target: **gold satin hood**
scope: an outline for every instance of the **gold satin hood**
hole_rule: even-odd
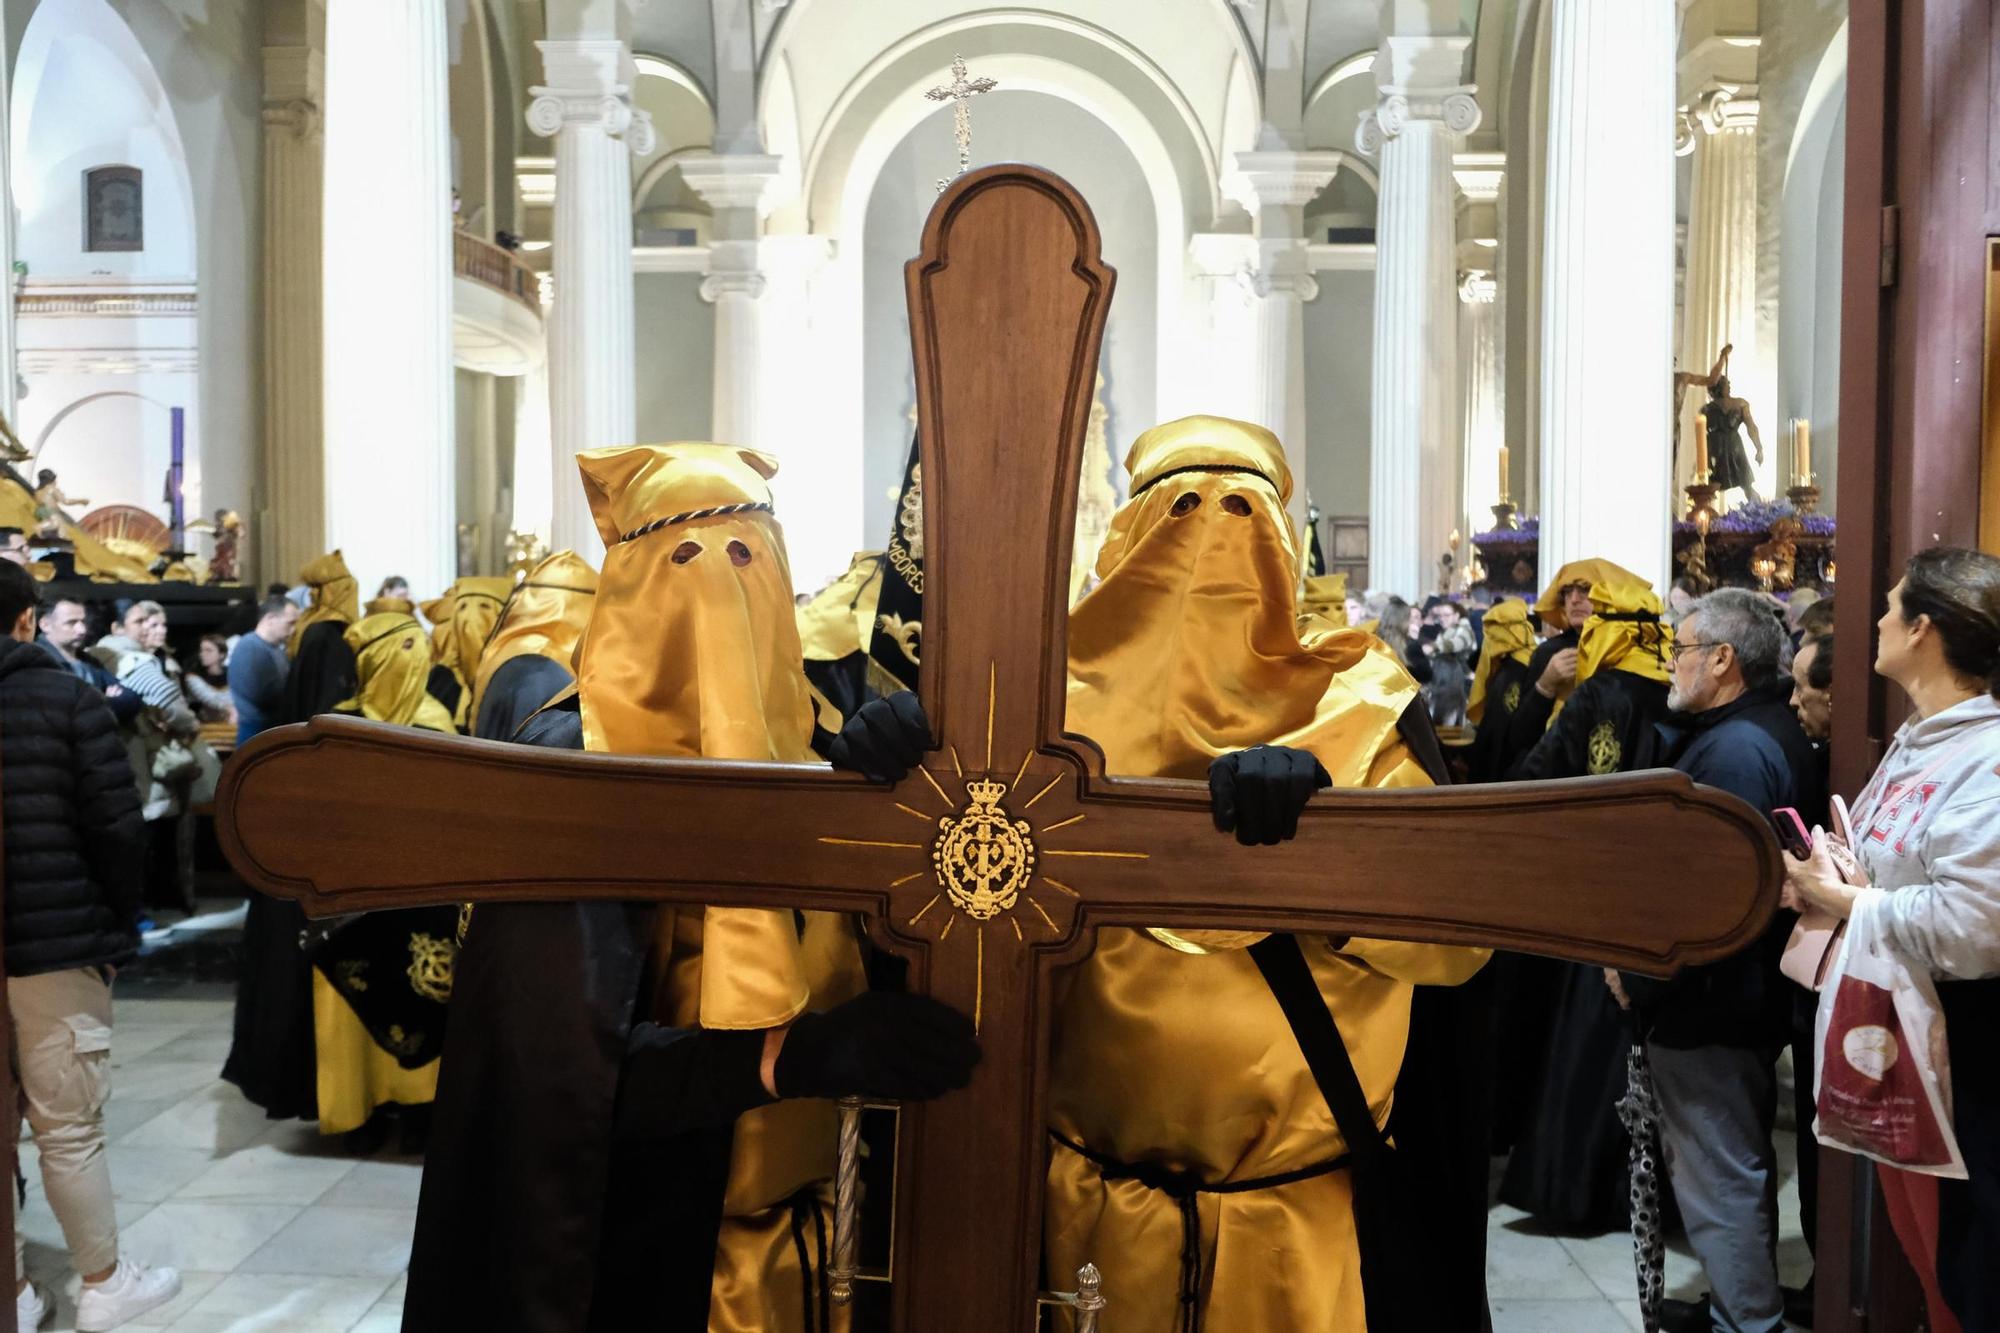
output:
[[[1134,496],[1115,514],[1097,564],[1098,585],[1070,613],[1068,728],[1092,737],[1105,751],[1109,773],[1201,779],[1213,757],[1263,742],[1305,748],[1323,757],[1337,786],[1367,786],[1376,755],[1394,742],[1401,711],[1417,696],[1417,686],[1386,646],[1367,632],[1313,621],[1301,629],[1296,611],[1301,556],[1284,506],[1293,483],[1276,436],[1256,425],[1214,417],[1189,417],[1141,434],[1127,458]]]
[[[1580,639],[1577,672],[1578,685],[1604,670],[1619,670],[1670,685],[1673,630],[1660,620],[1661,603],[1649,584],[1633,576],[1623,580],[1592,584],[1593,615],[1583,628]]]
[[[347,566],[341,551],[336,549],[309,562],[301,572],[302,581],[310,588],[311,601],[297,621],[288,644],[288,652],[295,657],[305,632],[313,624],[328,621],[351,626],[361,618],[357,583]]]
[[[454,722],[461,728],[468,728],[472,715],[473,689],[485,647],[513,587],[509,578],[467,576],[456,579],[443,595],[422,605],[423,614],[433,623],[432,648],[434,661],[450,669],[460,687]]]
[[[1488,610],[1482,621],[1482,646],[1467,707],[1467,718],[1475,724],[1482,720],[1487,692],[1493,670],[1500,660],[1511,660],[1524,666],[1530,661],[1536,644],[1536,635],[1528,620],[1528,608],[1525,602],[1511,597],[1497,603]]]
[[[455,730],[448,710],[427,692],[427,680],[432,665],[430,645],[423,631],[414,618],[396,611],[366,617],[348,627],[343,637],[356,654],[357,694],[339,705],[337,711],[355,713],[375,721],[422,727],[447,733]]]
[[[506,662],[525,655],[540,655],[570,668],[592,613],[598,584],[598,573],[577,553],[565,550],[549,555],[531,569],[524,580],[513,588],[482,650],[472,690],[470,716],[477,719],[480,702],[494,674]]]
[[[1567,622],[1562,620],[1562,601],[1560,594],[1564,587],[1578,583],[1588,584],[1593,588],[1607,584],[1636,584],[1647,587],[1647,581],[1609,560],[1589,558],[1570,562],[1562,566],[1536,602],[1534,609],[1540,616],[1545,627],[1567,628]]]
[[[576,667],[584,744],[588,750],[640,755],[808,761],[812,718],[786,552],[768,486],[777,462],[757,451],[710,443],[671,443],[600,449],[578,455],[587,497],[607,550],[594,613]],[[709,908],[704,912],[699,1022],[710,1028],[752,1029],[779,1025],[800,1013],[809,997],[791,911]]]

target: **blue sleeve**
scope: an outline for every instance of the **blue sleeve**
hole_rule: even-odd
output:
[[[1777,743],[1753,727],[1733,727],[1711,745],[1700,763],[1687,771],[1692,780],[1735,794],[1767,817],[1774,809],[1793,803],[1794,784]]]
[[[230,691],[246,701],[255,709],[267,715],[274,714],[282,702],[284,681],[284,673],[270,654],[250,645],[242,645],[237,652],[231,654],[227,670]]]

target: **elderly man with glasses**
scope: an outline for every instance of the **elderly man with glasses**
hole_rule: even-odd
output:
[[[1665,983],[1623,974],[1611,983],[1633,1007],[1647,1038],[1670,1176],[1691,1244],[1709,1277],[1710,1296],[1691,1305],[1668,1301],[1662,1327],[1772,1333],[1784,1328],[1784,1306],[1776,1266],[1778,1168],[1772,1135],[1777,1104],[1776,1061],[1790,1034],[1790,992],[1777,964],[1794,918],[1780,912],[1763,938],[1733,958],[1686,970]],[[1785,628],[1768,600],[1744,589],[1722,589],[1701,599],[1682,623],[1673,648],[1668,717],[1660,723],[1657,757],[1702,783],[1730,791],[1764,813],[1795,807],[1808,825],[1823,821],[1827,791],[1809,741],[1787,701],[1792,683],[1781,673]],[[1699,873],[1699,848],[1690,848],[1690,865]]]

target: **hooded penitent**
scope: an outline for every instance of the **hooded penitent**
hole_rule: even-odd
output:
[[[477,677],[486,643],[514,586],[508,577],[459,577],[440,597],[421,605],[425,618],[433,623],[432,645],[435,662],[450,670],[459,687],[453,721],[463,729],[471,713],[471,684]]]
[[[504,663],[525,655],[540,655],[570,667],[593,611],[598,581],[597,571],[573,551],[558,551],[542,560],[513,588],[484,646],[473,682],[470,716],[479,717],[479,705],[495,673]]]
[[[448,733],[454,729],[449,714],[425,689],[431,665],[430,641],[413,617],[395,611],[371,615],[348,627],[344,637],[356,655],[357,693],[339,706],[337,711],[356,714],[374,721],[422,727]]]
[[[1530,660],[1537,642],[1535,633],[1528,620],[1528,606],[1517,598],[1507,598],[1497,603],[1487,611],[1482,621],[1483,639],[1467,708],[1467,718],[1475,724],[1483,719],[1488,689],[1496,665],[1503,661],[1511,661],[1525,667]]]
[[[756,451],[709,443],[676,443],[596,450],[578,456],[587,496],[607,550],[594,612],[577,661],[577,691],[585,749],[623,754],[784,761],[809,761],[812,718],[786,554],[769,487],[777,463]],[[806,1008],[836,1005],[864,988],[856,940],[845,920],[832,914],[737,908],[657,911],[647,991],[639,1000],[655,1019],[685,1028],[760,1029],[785,1024]],[[835,1122],[830,1103],[779,1101],[735,1122],[707,1327],[716,1333],[794,1329],[805,1291],[798,1257],[814,1227],[806,1222],[832,1173]]]
[[[1071,973],[1052,1036],[1049,1119],[1061,1142],[1051,1150],[1045,1233],[1047,1272],[1068,1273],[1105,1255],[1105,1293],[1125,1325],[1147,1329],[1183,1328],[1183,1290],[1201,1307],[1207,1329],[1359,1329],[1365,1321],[1349,1181],[1335,1163],[1345,1146],[1290,1028],[1246,947],[1260,937],[1238,932],[1101,929],[1095,952]],[[1265,742],[1310,750],[1341,787],[1428,785],[1397,730],[1418,686],[1372,634],[1296,617],[1300,556],[1284,507],[1292,482],[1277,438],[1254,424],[1197,416],[1146,431],[1128,456],[1133,498],[1115,515],[1096,570],[1101,583],[1070,613],[1067,729],[1097,741],[1111,774],[1203,779],[1213,758]],[[1336,1015],[1370,1108],[1385,1122],[1410,1027],[1411,983],[1454,983],[1478,968],[1484,952],[1354,940],[1299,939],[1316,983]],[[1242,1192],[1204,1194],[1190,1213],[1137,1177],[1167,1168]],[[1143,1163],[1150,1169],[1108,1180],[1102,1162]]]
[[[1536,602],[1533,609],[1540,615],[1543,624],[1564,627],[1568,624],[1563,611],[1563,589],[1582,583],[1593,588],[1605,584],[1636,584],[1646,586],[1645,580],[1611,561],[1598,558],[1587,558],[1570,562],[1562,566]]]
[[[341,551],[337,549],[308,562],[300,574],[310,593],[310,604],[296,621],[287,649],[295,658],[306,632],[312,625],[328,621],[342,625],[350,625],[361,618],[356,581],[346,565]]]
[[[1673,630],[1660,619],[1661,603],[1649,584],[1634,575],[1593,581],[1591,596],[1593,612],[1580,634],[1577,679],[1579,685],[1602,671],[1619,670],[1665,684],[1671,684]]]

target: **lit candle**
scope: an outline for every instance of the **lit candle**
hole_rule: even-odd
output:
[[[1498,477],[1499,485],[1498,498],[1501,503],[1507,503],[1510,491],[1509,449],[1503,442],[1498,448]]]
[[[1695,419],[1695,476],[1698,483],[1707,484],[1710,478],[1710,464],[1708,446],[1706,416],[1698,413]]]

